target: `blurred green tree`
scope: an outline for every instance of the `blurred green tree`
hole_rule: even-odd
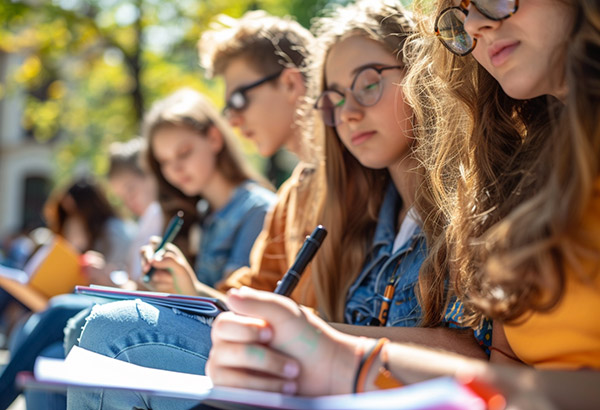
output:
[[[9,80],[0,87],[0,98],[17,90],[25,90],[26,101],[22,124],[27,133],[40,142],[58,139],[56,157],[58,165],[56,179],[61,180],[71,175],[73,170],[82,165],[96,173],[104,173],[106,166],[106,148],[112,141],[128,139],[138,133],[139,121],[151,102],[182,86],[193,87],[208,95],[218,107],[222,105],[222,83],[205,80],[197,64],[196,41],[215,15],[223,12],[237,18],[249,9],[264,9],[276,15],[292,15],[308,27],[313,16],[318,15],[329,0],[65,0],[5,0],[0,3],[0,52],[17,53],[23,56],[22,64],[9,75]],[[245,143],[246,151],[252,151],[252,147]]]

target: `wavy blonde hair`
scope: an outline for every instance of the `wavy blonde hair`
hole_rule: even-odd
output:
[[[378,214],[389,179],[388,170],[374,170],[364,167],[345,149],[333,127],[326,126],[317,119],[313,127],[307,126],[306,130],[316,139],[314,144],[323,148],[325,158],[324,185],[326,189],[320,220],[329,232],[313,264],[313,279],[320,311],[330,321],[343,321],[347,291],[364,265],[377,223]],[[401,61],[401,52],[405,39],[412,30],[412,25],[407,17],[407,13],[397,1],[363,1],[335,9],[329,16],[318,19],[312,28],[319,41],[319,49],[313,54],[309,80],[309,96],[317,97],[325,88],[324,68],[328,52],[333,45],[348,37],[361,36],[378,41]],[[314,101],[308,101],[311,108]]]
[[[445,291],[440,279],[449,268],[457,293],[465,303],[464,323],[476,327],[484,316],[505,321],[515,320],[528,311],[547,311],[556,305],[563,293],[565,280],[564,263],[577,260],[576,255],[590,250],[585,247],[586,234],[579,223],[592,194],[600,157],[600,129],[596,120],[600,114],[600,70],[595,56],[600,48],[600,17],[598,1],[593,0],[570,0],[563,2],[574,14],[573,29],[556,55],[557,61],[566,61],[564,76],[570,92],[564,105],[551,96],[543,96],[527,100],[515,100],[505,94],[495,79],[469,56],[462,58],[453,56],[430,35],[422,40],[424,44],[413,70],[426,69],[432,73],[432,79],[423,89],[434,115],[428,125],[427,138],[418,142],[437,206],[437,236],[432,248],[436,250],[425,263],[421,277],[421,296],[425,307],[435,305]],[[426,33],[433,32],[430,20],[423,24]],[[441,1],[436,12],[447,6],[449,2]],[[425,286],[432,283],[436,285],[431,290]]]

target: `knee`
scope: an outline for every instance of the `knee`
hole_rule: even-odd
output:
[[[142,328],[147,327],[153,328],[157,326],[159,314],[158,309],[146,303],[136,300],[128,300],[98,305],[94,306],[85,320],[80,336],[79,341],[80,346],[89,350],[104,354],[107,354],[107,339],[114,340],[115,338],[127,335],[133,330],[138,331]],[[71,327],[76,327],[81,325],[73,323]]]

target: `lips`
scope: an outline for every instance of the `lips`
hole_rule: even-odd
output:
[[[372,137],[377,132],[373,131],[368,131],[364,132],[360,131],[362,132],[357,132],[352,134],[351,139],[351,143],[354,145],[359,145],[363,143]]]
[[[505,62],[520,43],[520,42],[512,40],[504,40],[495,42],[489,47],[488,52],[489,57],[492,64],[495,67],[501,66]]]

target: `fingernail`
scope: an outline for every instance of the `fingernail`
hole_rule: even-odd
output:
[[[300,370],[298,364],[295,362],[289,362],[284,365],[283,373],[284,372],[285,377],[290,378],[294,378],[298,376]]]
[[[259,340],[264,343],[267,342],[269,342],[272,338],[273,334],[271,329],[267,327],[260,330],[259,335]]]
[[[287,382],[283,384],[282,391],[285,394],[291,395],[295,394],[297,390],[297,386],[295,382]]]

